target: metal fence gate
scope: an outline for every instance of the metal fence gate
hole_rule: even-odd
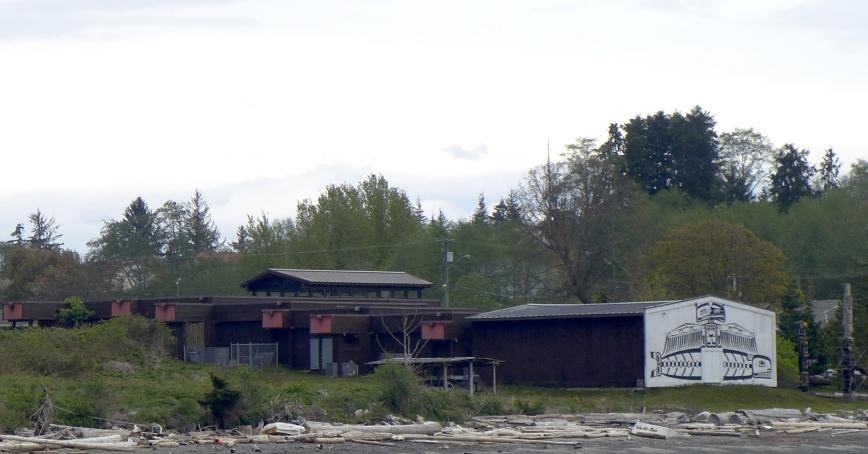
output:
[[[234,365],[245,365],[254,368],[264,368],[277,366],[278,356],[278,343],[232,343],[230,346],[230,363]]]

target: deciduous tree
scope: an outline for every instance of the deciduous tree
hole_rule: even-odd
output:
[[[723,197],[725,202],[750,202],[755,198],[758,187],[770,174],[774,159],[774,153],[772,145],[767,137],[752,129],[736,129],[730,132],[722,133],[720,137],[719,167],[723,186]]]
[[[610,223],[614,218],[614,213],[623,207],[623,195],[617,182],[617,172],[608,162],[600,157],[592,140],[579,139],[576,144],[568,149],[565,161],[559,162],[548,160],[544,165],[531,170],[524,183],[521,195],[522,214],[529,233],[559,258],[565,278],[568,293],[584,303],[591,303],[595,282],[602,272],[601,262],[611,251],[611,245],[615,232]]]
[[[760,239],[751,231],[740,225],[717,220],[708,220],[675,229],[655,244],[646,258],[649,288],[653,297],[672,298],[685,298],[709,294],[713,294],[738,300],[757,305],[776,303],[787,287],[788,278],[785,272],[785,256],[774,244]]]

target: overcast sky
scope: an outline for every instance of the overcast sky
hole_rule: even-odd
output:
[[[864,110],[868,103],[868,1],[725,0],[449,1],[0,0],[0,236],[4,237],[36,207],[57,218],[67,246],[84,252],[105,219],[118,218],[126,205],[139,194],[155,209],[167,199],[186,200],[197,187],[204,192],[221,232],[231,238],[247,212],[293,217],[298,199],[315,197],[327,183],[356,182],[369,173],[378,173],[421,200],[428,214],[442,208],[450,218],[467,217],[481,191],[493,202],[519,183],[529,168],[545,159],[547,140],[555,155],[578,136],[602,137],[609,123],[659,111],[687,110],[698,104],[716,116],[719,131],[752,126],[780,146],[788,141],[812,150],[816,161],[825,147],[834,147],[846,165],[868,157]]]

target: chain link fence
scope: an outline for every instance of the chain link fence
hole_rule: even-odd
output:
[[[235,365],[245,365],[254,368],[265,368],[277,366],[278,354],[278,343],[232,343],[229,348],[230,356],[230,364]]]
[[[184,346],[184,360],[193,363],[226,366],[232,366],[239,365],[254,368],[261,368],[276,367],[278,360],[278,343],[233,343],[228,347],[211,347],[199,348]]]

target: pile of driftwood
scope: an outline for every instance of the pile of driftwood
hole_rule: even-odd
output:
[[[813,413],[809,408],[805,412],[795,409],[775,409],[768,409],[713,413],[706,412],[690,415],[682,412],[628,413],[604,413],[569,415],[477,417],[472,422],[472,427],[478,430],[513,430],[526,434],[545,433],[547,438],[561,440],[604,437],[635,436],[664,439],[694,436],[742,437],[755,437],[778,434],[794,434],[817,431],[828,432],[832,435],[861,431],[868,433],[868,411],[848,412],[835,415]]]
[[[224,447],[234,453],[236,444],[253,444],[252,451],[259,451],[258,444],[289,443],[315,443],[320,445],[346,443],[392,446],[399,442],[460,445],[482,443],[496,443],[581,446],[583,440],[599,438],[630,438],[634,436],[664,439],[695,436],[758,437],[762,434],[798,434],[808,432],[827,432],[833,435],[862,431],[868,433],[868,411],[833,414],[817,414],[808,409],[804,412],[793,409],[767,409],[716,413],[706,412],[690,415],[681,412],[560,414],[530,416],[516,415],[475,417],[462,426],[452,424],[445,426],[437,422],[411,421],[391,417],[383,424],[369,425],[336,424],[323,422],[301,421],[297,424],[274,423],[254,428],[247,426],[227,431],[199,431],[183,433],[164,431],[158,426],[143,428],[135,426],[130,429],[95,429],[50,425],[43,435],[37,436],[19,430],[19,435],[0,435],[0,452],[29,452],[65,448],[89,451],[128,451],[138,448],[166,448],[195,445],[212,445]]]

